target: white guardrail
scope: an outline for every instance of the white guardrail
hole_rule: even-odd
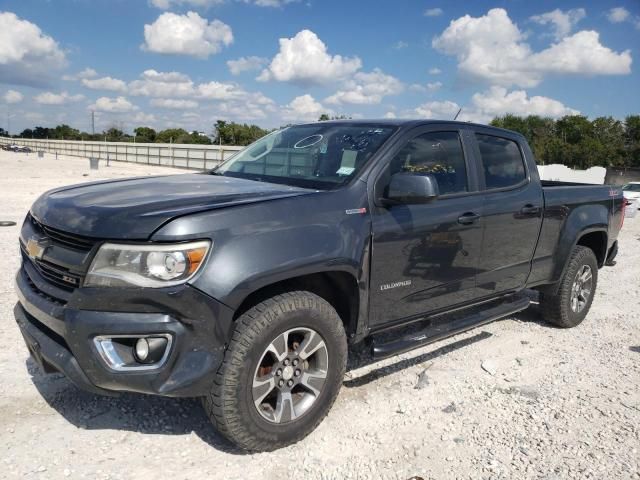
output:
[[[14,138],[0,137],[0,145],[9,144],[15,144],[29,147],[35,152],[41,151],[49,153],[99,159],[106,161],[117,161],[202,170],[212,169],[245,147],[231,146],[180,144],[145,143],[85,141],[50,140]]]

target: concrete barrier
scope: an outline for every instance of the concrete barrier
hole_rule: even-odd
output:
[[[215,167],[232,156],[244,147],[230,146],[177,144],[110,142],[27,139],[0,137],[0,144],[14,144],[27,146],[36,151],[42,151],[54,154],[59,154],[89,158],[94,158],[107,161],[118,161],[183,168],[198,170],[207,170]]]

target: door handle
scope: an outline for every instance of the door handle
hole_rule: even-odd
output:
[[[480,215],[474,212],[467,212],[459,217],[458,219],[458,223],[465,225],[469,225],[474,223],[479,220],[480,216]]]
[[[540,207],[530,204],[526,204],[520,211],[521,214],[526,215],[536,215],[540,213]]]

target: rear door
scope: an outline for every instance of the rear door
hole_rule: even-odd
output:
[[[483,236],[482,251],[478,267],[477,286],[480,297],[488,296],[522,288],[525,284],[531,270],[531,263],[541,227],[543,207],[543,196],[536,168],[530,170],[527,165],[534,165],[534,159],[525,160],[525,151],[520,144],[520,137],[497,133],[491,129],[484,129],[476,127],[472,136],[475,145],[474,152],[478,161],[480,183],[484,193],[482,197],[483,225]]]
[[[478,190],[475,168],[470,164],[466,145],[464,141],[465,130],[450,125],[445,127],[429,126],[412,130],[391,155],[375,183],[376,198],[383,195],[391,175],[404,171],[430,174],[436,178],[440,193],[438,198],[427,204],[409,205],[377,206],[372,212],[371,315],[370,325],[375,326],[419,315],[473,300],[477,295],[475,283],[482,242],[481,194]]]

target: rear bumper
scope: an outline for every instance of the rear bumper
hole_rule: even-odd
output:
[[[185,285],[145,302],[144,289],[104,292],[104,298],[98,298],[101,292],[91,291],[92,303],[88,300],[88,292],[78,289],[73,295],[78,297],[64,304],[49,297],[37,288],[37,278],[30,278],[23,267],[16,276],[16,289],[19,301],[14,310],[15,318],[31,354],[45,372],[60,371],[80,388],[91,392],[110,395],[120,391],[127,391],[168,396],[190,397],[206,395],[223,357],[227,334],[230,330],[232,313],[228,308],[195,289]],[[111,368],[98,351],[93,338],[101,336],[136,335],[169,334],[172,340],[166,361],[158,369],[135,371],[117,371]],[[114,311],[124,307],[135,311]],[[88,309],[104,305],[104,310]],[[79,304],[86,305],[87,309],[77,308]],[[148,296],[158,296],[157,290]]]

